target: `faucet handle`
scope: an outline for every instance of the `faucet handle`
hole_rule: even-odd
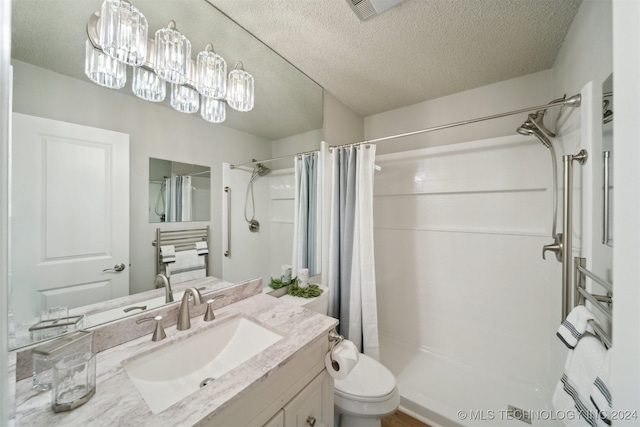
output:
[[[204,321],[211,321],[215,319],[215,315],[212,308],[212,305],[215,299],[210,299],[206,301],[207,305],[206,311],[204,317]]]
[[[156,342],[162,340],[167,337],[161,322],[163,318],[161,315],[156,315],[158,316],[144,318],[137,320],[136,323],[139,324],[143,322],[154,320],[156,321],[156,326],[152,336],[152,341]]]

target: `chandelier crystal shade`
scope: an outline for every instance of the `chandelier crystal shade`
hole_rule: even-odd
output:
[[[212,44],[208,44],[205,49],[197,55],[196,64],[196,88],[200,94],[206,97],[210,97],[220,99],[224,99],[226,91],[227,79],[227,68],[226,61],[219,55],[214,52]]]
[[[201,103],[201,117],[205,120],[214,123],[221,123],[225,121],[226,117],[226,104],[224,100],[222,100],[210,97],[204,97],[203,95]]]
[[[162,102],[166,97],[166,82],[153,72],[142,67],[138,67],[133,69],[132,89],[133,93],[138,97],[144,100],[152,102]]]
[[[127,0],[103,0],[101,9],[89,16],[86,29],[88,37],[85,47],[85,73],[89,79],[98,85],[112,89],[122,89],[126,84],[128,71],[126,65],[131,66],[131,89],[134,95],[143,100],[156,103],[167,102],[177,111],[185,113],[196,113],[199,109],[202,119],[212,123],[225,122],[227,105],[240,112],[250,111],[254,104],[254,79],[243,67],[242,62],[237,62],[233,70],[227,74],[227,62],[213,50],[213,44],[209,43],[193,60],[191,56],[191,42],[177,30],[175,22],[171,20],[166,28],[158,30],[152,38],[148,39],[148,24],[144,15]]]
[[[102,5],[100,19],[100,25],[98,30],[100,45],[104,53],[128,65],[139,66],[143,64],[146,59],[147,50],[148,24],[143,14],[136,8],[124,0],[105,0]]]
[[[200,95],[196,90],[190,87],[183,85],[171,84],[171,106],[176,110],[185,113],[195,113],[198,111],[200,102]]]
[[[167,82],[181,85],[187,82],[191,72],[191,43],[185,36],[175,29],[175,22],[171,20],[167,28],[158,30],[155,34],[155,50],[154,67],[156,74]]]
[[[120,89],[126,85],[126,65],[96,49],[91,42],[87,40],[85,48],[85,73],[89,79],[98,85],[112,89]]]
[[[227,91],[226,101],[229,106],[237,111],[246,112],[252,110],[254,103],[254,80],[252,76],[244,70],[241,62],[238,62],[228,76]]]

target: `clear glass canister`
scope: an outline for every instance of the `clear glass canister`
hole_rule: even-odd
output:
[[[96,376],[96,372],[95,353],[91,351],[79,351],[63,357],[56,362],[53,367],[53,383],[52,406],[54,412],[69,411],[85,403],[95,394]]]
[[[53,381],[53,365],[64,356],[78,352],[93,352],[93,331],[78,331],[48,342],[33,349],[32,356],[33,388],[42,391],[51,390]]]

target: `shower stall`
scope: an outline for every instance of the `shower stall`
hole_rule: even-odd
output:
[[[572,150],[581,138],[582,115],[587,108],[562,108],[556,120],[543,120],[545,107],[521,114],[527,121],[510,135],[380,155],[375,160],[383,169],[375,174],[374,225],[378,310],[381,360],[395,375],[402,398],[401,409],[433,426],[520,425],[522,421],[531,421],[533,425],[561,425],[551,407],[551,395],[562,371],[564,349],[555,334],[561,321],[561,264],[551,257],[542,258],[543,247],[550,248],[549,237],[557,237],[557,167],[554,146]],[[577,246],[581,243],[579,234],[573,238]]]

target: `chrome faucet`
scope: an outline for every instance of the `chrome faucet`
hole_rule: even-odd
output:
[[[189,302],[190,296],[193,296],[195,305],[201,304],[203,302],[202,297],[200,293],[197,288],[190,287],[192,288],[187,288],[184,292],[179,310],[179,315],[177,325],[177,330],[186,330],[190,328],[191,324],[190,325]]]
[[[165,289],[165,303],[174,302],[174,299],[169,279],[163,274],[158,274],[155,279],[155,288],[164,287]]]

